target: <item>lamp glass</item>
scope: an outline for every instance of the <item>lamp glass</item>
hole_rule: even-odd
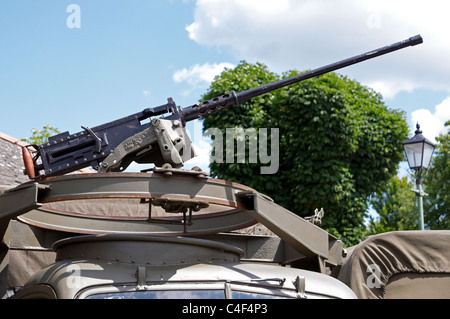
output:
[[[427,143],[424,143],[423,150],[423,156],[422,165],[423,169],[428,169],[429,165],[430,164],[434,149],[434,146],[431,145]]]
[[[419,143],[409,144],[405,144],[404,147],[405,152],[410,168],[416,170],[421,168],[422,164],[422,158],[423,144],[425,144],[421,142]]]

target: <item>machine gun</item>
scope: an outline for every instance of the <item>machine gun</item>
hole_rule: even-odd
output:
[[[168,103],[157,107],[147,108],[142,111],[114,121],[93,128],[83,127],[83,131],[73,134],[65,132],[49,138],[48,142],[40,145],[30,145],[22,148],[25,172],[31,180],[51,176],[60,175],[90,166],[99,172],[119,172],[124,170],[134,161],[138,163],[152,163],[159,166],[167,163],[176,168],[181,167],[185,161],[196,155],[191,142],[185,130],[185,126],[187,122],[237,105],[252,98],[295,83],[404,48],[422,43],[423,39],[419,34],[405,40],[334,63],[285,79],[238,93],[233,92],[184,108],[179,108],[172,99],[168,97]],[[143,124],[143,120],[153,118],[148,122]]]

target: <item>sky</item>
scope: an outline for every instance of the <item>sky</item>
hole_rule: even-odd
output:
[[[315,68],[406,39],[419,34],[424,38],[424,43],[336,71],[381,92],[387,107],[404,110],[412,137],[417,121],[421,126],[424,136],[431,140],[445,131],[444,122],[450,119],[450,43],[448,39],[450,2],[437,0],[421,1],[292,0],[132,0],[128,1],[102,0],[91,1],[83,0],[2,0],[0,4],[0,131],[18,139],[31,136],[31,129],[41,129],[47,123],[62,132],[76,133],[82,130],[81,126],[93,127],[141,111],[146,108],[165,104],[170,96],[181,108],[197,103],[212,81],[225,67],[231,68],[243,61],[264,63],[272,71],[280,74],[291,69],[303,70]],[[197,165],[207,171],[209,144],[201,135],[201,121],[187,125],[199,157],[186,163],[187,168]]]

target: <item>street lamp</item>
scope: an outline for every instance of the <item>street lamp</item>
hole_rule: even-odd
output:
[[[420,230],[424,230],[423,205],[423,196],[427,196],[427,194],[423,192],[422,185],[422,171],[427,170],[431,161],[432,156],[434,149],[436,145],[424,137],[420,128],[420,126],[417,122],[416,127],[415,135],[403,143],[405,153],[410,169],[411,169],[417,172],[416,181],[417,189],[413,189],[412,191],[415,192],[418,199],[419,217],[419,226]]]

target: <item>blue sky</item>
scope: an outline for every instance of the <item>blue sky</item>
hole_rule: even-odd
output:
[[[226,66],[236,65],[242,60],[265,63],[272,71],[279,73],[292,69],[304,70],[333,62],[420,34],[425,38],[423,44],[338,71],[382,93],[389,108],[405,110],[412,134],[416,120],[420,122],[425,136],[431,139],[443,131],[443,123],[450,118],[450,44],[444,31],[450,30],[448,1],[429,0],[425,5],[419,1],[367,1],[345,0],[338,1],[238,0],[141,0],[121,1],[5,0],[0,2],[0,105],[2,112],[0,119],[0,132],[19,138],[31,136],[31,128],[41,129],[46,123],[71,134],[82,130],[81,125],[91,127],[140,111],[145,108],[164,104],[169,96],[182,108],[196,103],[208,87],[211,80]],[[203,157],[196,161],[206,170],[208,148],[199,135],[201,125],[190,125],[191,134]],[[79,7],[79,28],[69,28],[68,20],[75,11],[66,12],[71,3]]]

